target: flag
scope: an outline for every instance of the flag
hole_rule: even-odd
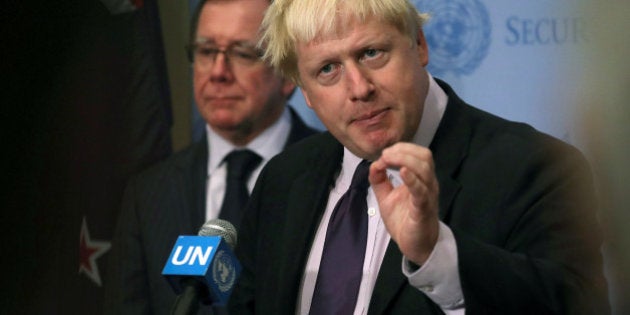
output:
[[[12,31],[18,33],[10,38],[10,61],[17,65],[7,67],[12,79],[9,109],[3,119],[14,121],[3,134],[9,141],[4,143],[10,150],[5,177],[13,184],[6,192],[4,215],[8,224],[4,259],[11,262],[5,271],[10,286],[2,301],[9,313],[32,314],[102,314],[104,276],[107,272],[106,260],[125,185],[130,176],[171,154],[170,128],[172,124],[169,90],[158,9],[156,0],[82,0],[78,1],[49,1],[20,8],[18,17],[12,19]]]

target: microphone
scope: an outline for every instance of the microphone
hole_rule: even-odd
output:
[[[168,281],[175,292],[178,295],[170,314],[196,314],[199,307],[200,302],[207,305],[220,306],[226,305],[237,278],[241,271],[241,266],[232,251],[237,241],[237,233],[235,228],[230,222],[219,219],[213,219],[205,223],[200,229],[197,236],[179,236],[163,269],[162,274]]]

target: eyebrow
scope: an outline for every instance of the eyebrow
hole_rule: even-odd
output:
[[[393,46],[393,41],[390,36],[382,35],[377,36],[372,36],[368,38],[362,38],[356,42],[354,46],[349,50],[350,55],[355,55],[361,53],[367,49],[380,48],[389,48]],[[332,53],[331,56],[327,55],[327,51],[319,53],[315,58],[308,59],[316,63],[323,63],[325,64],[336,60],[337,53]]]

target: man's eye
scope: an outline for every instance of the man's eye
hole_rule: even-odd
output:
[[[260,57],[259,56],[255,51],[245,50],[233,50],[233,55],[238,58],[250,60],[256,60]]]
[[[381,52],[380,50],[374,49],[368,49],[364,51],[364,56],[368,58],[373,58],[378,56]]]
[[[334,70],[334,66],[331,64],[327,64],[320,69],[320,73],[322,74],[326,74],[330,73]]]
[[[204,56],[210,56],[216,54],[218,50],[216,48],[208,47],[198,47],[196,50],[196,54]]]
[[[389,56],[386,51],[387,50],[370,48],[371,49],[365,49],[360,57],[360,62],[373,69],[378,68],[386,64],[389,60]]]
[[[318,72],[316,76],[318,82],[323,85],[330,85],[335,83],[339,79],[340,65],[335,63],[330,63],[321,67]]]

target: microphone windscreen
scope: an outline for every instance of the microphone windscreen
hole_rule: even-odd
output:
[[[233,224],[228,221],[220,219],[213,219],[206,222],[200,229],[198,233],[199,236],[218,236],[222,237],[225,241],[233,250],[237,243],[237,233],[236,229]]]

